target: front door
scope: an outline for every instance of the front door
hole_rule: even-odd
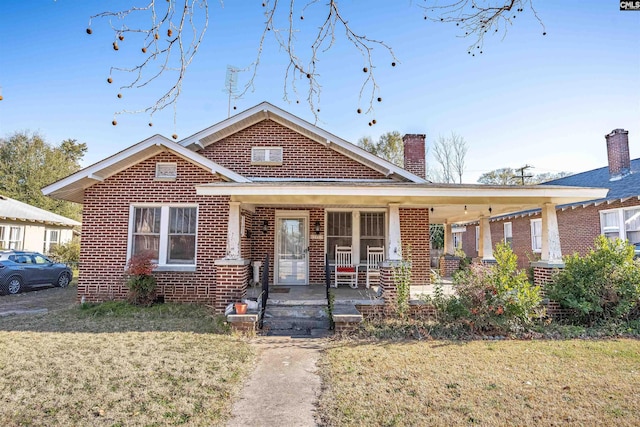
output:
[[[287,216],[276,216],[276,261],[275,265],[276,281],[276,285],[308,285],[308,217],[304,216]]]

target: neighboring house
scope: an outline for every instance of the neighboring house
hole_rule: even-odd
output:
[[[557,186],[580,186],[597,187],[609,190],[605,197],[577,203],[564,204],[556,206],[560,245],[562,253],[567,254],[578,253],[583,255],[592,248],[595,239],[600,233],[610,238],[623,238],[634,244],[640,242],[640,159],[630,160],[629,149],[628,132],[622,129],[616,129],[605,136],[607,148],[608,166],[557,179],[543,184]],[[491,231],[493,242],[509,241],[514,251],[518,255],[520,267],[528,266],[530,260],[539,259],[543,244],[543,235],[541,209],[534,209],[517,212],[509,215],[492,218]],[[477,224],[468,224],[461,239],[463,243],[462,248],[468,256],[476,256],[476,241],[479,233]]]
[[[425,178],[425,135],[404,135],[406,170],[377,157],[352,144],[289,113],[265,102],[227,119],[177,143],[157,134],[43,189],[46,195],[83,204],[83,227],[78,296],[90,302],[126,298],[124,272],[128,258],[144,251],[153,251],[157,264],[158,293],[167,301],[205,302],[222,312],[227,304],[245,296],[250,274],[250,263],[270,257],[269,280],[276,285],[318,286],[324,283],[325,253],[332,263],[335,245],[351,246],[356,263],[364,261],[367,245],[386,248],[380,283],[385,301],[393,299],[395,286],[389,271],[411,248],[412,284],[428,284],[430,279],[429,223],[454,223],[477,218],[488,228],[488,211],[502,214],[545,205],[573,202],[605,196],[601,189],[554,187],[492,187],[477,185],[430,184]],[[488,257],[492,246],[486,245]]]
[[[57,245],[65,243],[73,239],[74,227],[78,227],[82,223],[4,196],[0,195],[0,249],[12,249],[41,252],[47,254]]]

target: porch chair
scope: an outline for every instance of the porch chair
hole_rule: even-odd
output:
[[[384,247],[373,247],[367,246],[367,253],[366,276],[366,288],[370,288],[370,277],[380,277],[379,264],[384,261]]]
[[[337,288],[339,284],[347,284],[352,288],[357,288],[357,266],[354,265],[352,259],[352,250],[351,246],[336,246],[335,250],[334,283],[334,287]]]

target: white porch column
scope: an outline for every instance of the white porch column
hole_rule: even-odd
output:
[[[454,254],[454,246],[452,228],[451,224],[445,223],[444,226],[444,253],[447,254]]]
[[[494,260],[493,254],[491,234],[490,227],[489,217],[482,216],[480,219],[480,226],[479,247],[478,256],[483,260]]]
[[[551,203],[545,203],[542,207],[542,236],[541,261],[553,264],[563,263],[562,258],[559,231],[556,210],[556,205]]]
[[[240,202],[236,202],[230,201],[229,204],[228,229],[227,240],[227,247],[225,259],[240,259]]]
[[[388,260],[402,260],[402,252],[400,226],[399,204],[392,203],[388,205],[388,226],[389,238],[387,252]]]

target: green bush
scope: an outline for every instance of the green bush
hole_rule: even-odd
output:
[[[54,246],[50,251],[49,255],[55,260],[59,262],[66,263],[76,264],[79,262],[80,254],[80,239],[77,237],[73,237],[73,239],[66,243]]]
[[[565,267],[555,277],[554,281],[546,286],[548,298],[558,302],[562,307],[570,309],[569,321],[585,325],[592,325],[597,322],[637,317],[637,307],[640,296],[640,265],[634,259],[634,247],[619,239],[612,241],[603,236],[598,236],[595,242],[595,248],[582,258],[577,254],[565,257]]]
[[[461,270],[454,275],[454,286],[457,295],[449,299],[444,306],[445,319],[466,321],[472,329],[483,332],[508,332],[517,330],[532,323],[533,319],[540,316],[539,305],[541,301],[540,288],[531,284],[523,271],[517,269],[517,257],[507,244],[498,244],[494,253],[496,264],[474,264],[465,270]]]

